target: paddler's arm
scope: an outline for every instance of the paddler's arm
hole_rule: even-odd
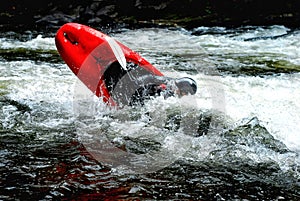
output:
[[[166,90],[167,94],[177,94],[180,96],[191,94],[192,95],[196,93],[197,89],[197,83],[192,79],[188,77],[185,77],[176,79],[164,76],[145,75],[138,78],[139,85],[151,85],[160,86],[162,91]]]

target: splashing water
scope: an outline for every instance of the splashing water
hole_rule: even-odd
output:
[[[35,199],[56,199],[71,196],[109,199],[142,197],[146,199],[198,199],[209,200],[232,199],[299,199],[299,151],[300,143],[299,124],[300,72],[299,61],[299,32],[280,26],[270,27],[246,27],[232,30],[219,27],[212,28],[200,27],[192,32],[184,30],[148,29],[129,30],[113,36],[142,55],[167,75],[173,77],[190,77],[197,81],[198,91],[196,95],[181,99],[174,97],[167,99],[160,97],[148,101],[144,107],[126,107],[121,110],[109,109],[85,89],[58,56],[56,52],[53,38],[45,38],[41,35],[26,41],[8,38],[0,38],[0,88],[1,99],[0,130],[1,158],[0,169],[2,177],[0,198],[9,200],[16,196],[32,194]],[[140,158],[130,161],[138,167],[148,167],[153,163],[156,170],[142,171],[137,174],[131,172],[121,163],[115,165],[101,154],[102,164],[82,143],[82,138],[93,141],[95,136],[99,141],[108,140],[112,148],[122,154],[131,153]],[[88,98],[88,105],[78,97],[78,91],[83,91]],[[94,131],[98,135],[91,135]]]

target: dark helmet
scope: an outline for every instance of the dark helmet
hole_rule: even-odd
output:
[[[185,95],[189,94],[194,95],[196,93],[197,89],[197,83],[191,78],[187,77],[183,77],[183,78],[176,79],[175,84],[178,88],[180,96],[181,95]]]

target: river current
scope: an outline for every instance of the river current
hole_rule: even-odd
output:
[[[197,81],[199,91],[193,96],[164,98],[159,96],[146,102],[144,106],[126,107],[121,109],[109,108],[103,104],[84,87],[61,59],[56,50],[54,39],[55,33],[39,33],[31,32],[19,33],[9,32],[0,34],[0,200],[56,200],[60,199],[95,200],[278,200],[300,200],[300,194],[300,100],[300,32],[283,26],[272,26],[268,27],[244,27],[232,29],[220,27],[200,27],[191,31],[180,29],[161,29],[155,28],[145,29],[123,30],[109,34],[140,54],[169,77],[190,77]]]

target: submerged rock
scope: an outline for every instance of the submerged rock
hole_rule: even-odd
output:
[[[286,60],[281,59],[283,60],[274,59],[270,58],[264,59],[256,55],[253,56],[249,55],[245,57],[241,56],[239,56],[229,55],[236,60],[242,64],[237,66],[223,64],[222,66],[218,66],[217,69],[223,74],[228,74],[236,76],[242,75],[251,76],[260,76],[277,75],[283,73],[295,73],[300,72],[300,66],[296,64],[294,64]],[[226,58],[226,56],[223,57]]]
[[[248,147],[257,147],[261,146],[267,149],[281,154],[289,152],[289,149],[280,141],[276,139],[269,133],[267,129],[259,124],[259,120],[255,117],[254,117],[247,123],[243,125],[241,125],[236,128],[232,130],[230,130],[224,134],[227,144],[227,146],[232,146],[237,147],[241,146]]]

